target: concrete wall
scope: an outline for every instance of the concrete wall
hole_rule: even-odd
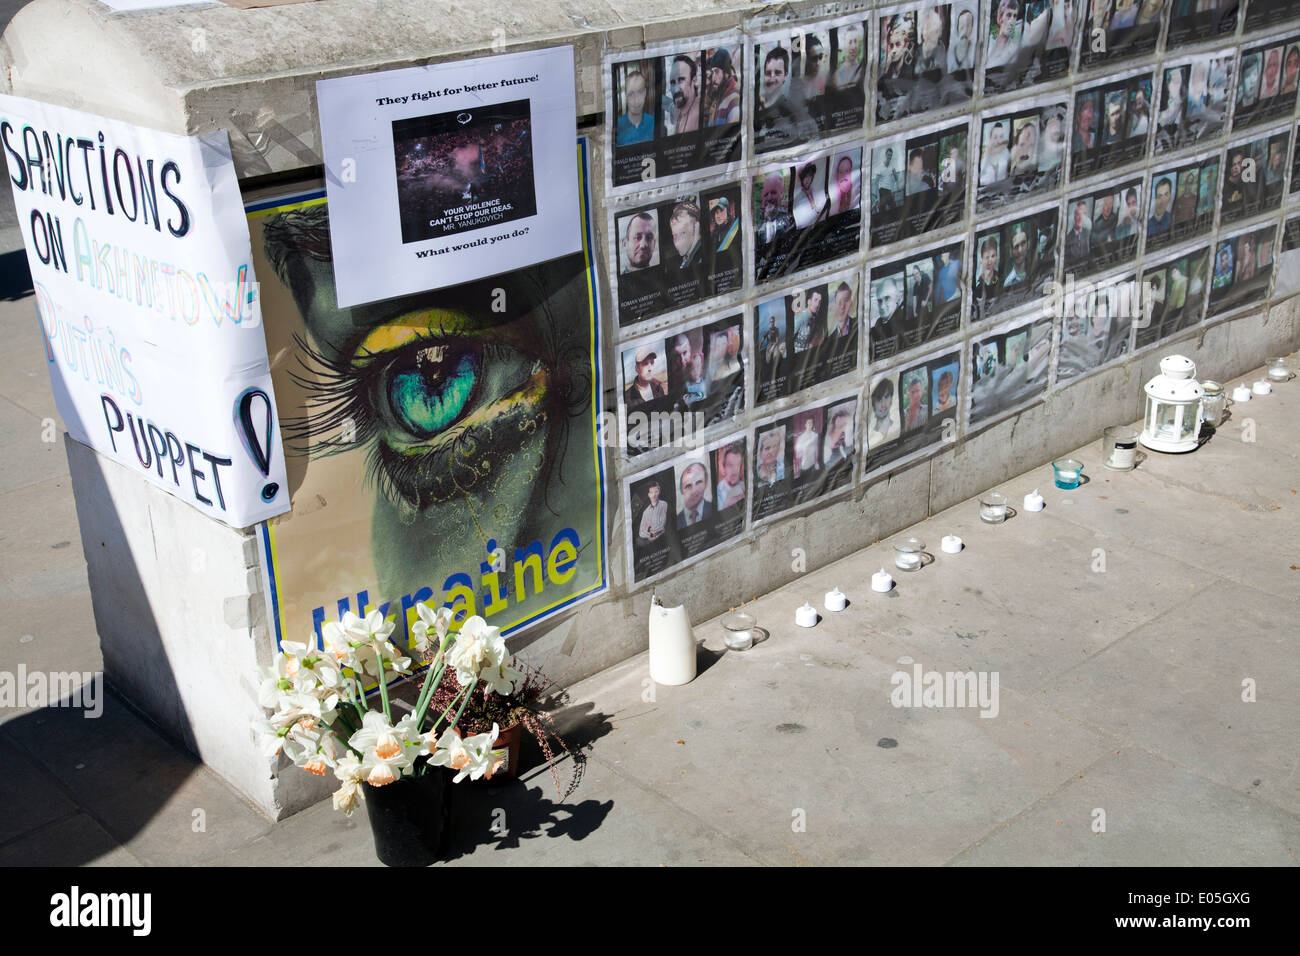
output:
[[[507,9],[494,4],[489,18],[474,4],[432,6],[425,0],[337,0],[245,12],[220,6],[117,16],[92,0],[37,0],[18,14],[0,45],[0,88],[178,133],[229,129],[240,175],[262,185],[270,173],[309,178],[320,161],[314,83],[317,78],[570,42],[577,50],[579,114],[592,117],[603,109],[599,63],[603,52],[733,27],[762,9],[759,5],[698,0],[558,0]],[[1189,332],[1049,395],[1046,400],[925,460],[748,534],[733,546],[651,587],[628,589],[618,466],[610,469],[610,592],[511,642],[562,683],[570,683],[644,650],[650,595],[687,604],[696,623],[796,578],[791,550],[802,548],[811,571],[1100,436],[1103,427],[1142,417],[1142,384],[1155,374],[1159,357],[1177,351],[1195,360],[1200,377],[1226,380],[1300,347],[1300,296]],[[248,724],[256,715],[257,670],[274,652],[257,537],[222,527],[82,446],[69,442],[68,452],[108,680],[270,815],[288,814],[322,797],[328,785],[259,755]],[[848,12],[873,5],[791,3],[781,11]],[[603,165],[599,127],[593,127],[592,181],[599,192]],[[594,204],[598,251],[605,249],[605,204],[598,191]],[[606,328],[605,368],[614,369],[612,336]],[[609,316],[608,290],[602,281],[602,310]]]

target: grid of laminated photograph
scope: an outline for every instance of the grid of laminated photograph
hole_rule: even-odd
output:
[[[1282,242],[1276,265],[1277,276],[1274,288],[1275,299],[1300,293],[1300,216],[1295,216],[1285,220],[1282,229]]]
[[[1071,142],[1070,176],[1072,180],[1126,165],[1142,159],[1146,155],[1152,123],[1152,75],[1149,69],[1144,71],[1134,71],[1107,82],[1076,90],[1074,100],[1073,128]]]
[[[868,71],[867,21],[860,17],[786,27],[757,37],[753,46],[753,150],[756,155],[812,143],[822,138],[863,128],[866,104],[866,75]]]
[[[970,101],[973,93],[978,41],[978,6],[975,0],[959,0],[949,3],[914,3],[876,12],[874,21],[877,55],[876,88],[876,122],[880,124],[958,106]]]
[[[965,258],[965,239],[959,238],[946,243],[933,245],[873,266],[870,272],[869,295],[870,305],[869,362],[873,365],[956,332],[960,329],[963,295],[966,284],[963,273]]]
[[[856,270],[813,279],[790,290],[758,300],[755,311],[755,405],[763,405],[856,370],[858,366],[858,352],[860,303],[858,287],[859,274]]]
[[[1121,183],[1111,183],[1089,194],[1071,196],[1066,205],[1066,231],[1063,238],[1064,274],[1080,276],[1090,275],[1119,265],[1135,258],[1138,242],[1144,227],[1141,177]]]
[[[1067,106],[1065,102],[1048,99],[1031,102],[1028,107],[1011,112],[991,115],[986,110],[981,121],[977,209],[982,212],[992,210],[1054,190],[1060,184],[1067,129]]]
[[[1206,153],[1186,160],[1180,164],[1152,171],[1150,207],[1146,221],[1146,249],[1148,253],[1209,232],[1213,224],[1221,164],[1221,153]]]
[[[1294,151],[1292,162],[1289,192],[1289,196],[1293,198],[1300,194],[1300,149]],[[1295,128],[1296,138],[1300,142],[1300,123]]]
[[[686,454],[670,462],[634,475],[624,480],[630,580],[638,585],[715,551],[741,535],[745,528],[747,489],[747,451],[745,434],[737,434]]]
[[[745,409],[745,358],[743,346],[743,315],[738,313],[621,344],[622,405],[626,423],[626,450],[631,457],[660,447],[686,444],[706,429],[732,419]]]
[[[1057,300],[1062,318],[1055,380],[1057,386],[1096,371],[1128,354],[1133,325],[1143,317],[1144,300],[1142,288],[1133,272],[1122,272],[1094,280],[1076,281],[1067,271],[1066,282],[1057,288]]]
[[[1300,87],[1300,35],[1295,34],[1278,38],[1242,50],[1239,67],[1233,122],[1234,130],[1293,116],[1297,101],[1297,91]]]
[[[1228,145],[1223,155],[1224,179],[1220,195],[1220,224],[1224,224],[1255,216],[1280,207],[1285,184],[1286,160],[1290,147],[1290,129],[1286,129],[1256,138]]]
[[[751,520],[756,523],[850,487],[853,481],[856,459],[858,392],[854,391],[829,400],[801,408],[785,415],[760,421],[755,425]]]
[[[1233,50],[1221,50],[1166,63],[1157,73],[1160,88],[1157,102],[1155,152],[1167,152],[1210,140],[1218,136],[1225,128],[1233,73]]]
[[[965,214],[968,156],[969,122],[963,119],[960,123],[925,129],[884,141],[877,140],[871,150],[869,246],[875,247],[941,229],[961,220]]]
[[[1072,50],[1076,47],[1078,21],[1073,0],[985,0],[988,12],[984,60],[984,94],[988,96],[1022,90],[1032,85],[1049,81],[1069,73]]]
[[[1244,0],[1246,7],[1244,27],[1245,31],[1253,31],[1300,18],[1300,8],[1291,0]]]
[[[1043,318],[1034,313],[1032,318],[1021,317],[970,340],[971,366],[966,433],[992,424],[1041,399],[1047,388],[1053,335],[1053,319]]]
[[[1098,67],[1123,59],[1154,53],[1161,30],[1161,22],[1166,0],[1080,0],[1088,8],[1080,48],[1080,69]]]
[[[644,50],[607,56],[604,62],[607,128],[608,190],[615,192],[643,189],[699,176],[721,173],[741,161],[744,108],[743,65],[743,39],[738,30],[723,35],[657,45]]]
[[[867,397],[865,438],[866,446],[863,480],[923,456],[956,438],[961,358],[960,346],[873,375]]]
[[[778,167],[771,167],[753,177],[754,274],[757,281],[773,279],[857,253],[859,247],[861,219],[862,146],[854,145],[814,154]]]
[[[1273,270],[1277,224],[1270,224],[1219,238],[1215,246],[1211,277],[1208,316],[1220,316],[1240,307],[1261,302],[1266,297]]]
[[[709,188],[673,193],[644,205],[634,203],[609,210],[610,271],[614,276],[617,321],[621,328],[737,291],[742,287],[744,258],[740,203],[743,189],[739,184],[723,184]]]
[[[1175,253],[1157,261],[1145,263],[1142,279],[1145,298],[1143,316],[1137,321],[1135,348],[1141,349],[1169,338],[1198,324],[1203,317],[1210,280],[1211,247],[1207,244]]]
[[[1241,0],[1174,0],[1170,5],[1169,21],[1166,33],[1165,50],[1173,50],[1185,45],[1213,38],[1217,36],[1235,33]]]
[[[1040,209],[1014,214],[984,225],[975,235],[971,284],[971,324],[977,323],[1017,308],[1044,295],[1046,285],[1055,278],[1058,245],[1059,213],[1058,203]]]

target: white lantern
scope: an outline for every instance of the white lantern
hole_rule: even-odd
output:
[[[1189,358],[1178,355],[1164,357],[1160,362],[1161,373],[1145,385],[1146,403],[1144,426],[1139,439],[1144,446],[1162,452],[1185,452],[1197,448],[1201,421],[1201,405],[1204,392],[1195,378],[1195,365]]]

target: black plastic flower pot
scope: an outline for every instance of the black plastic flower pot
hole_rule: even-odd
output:
[[[367,810],[378,860],[390,867],[425,867],[445,857],[449,848],[451,800],[454,788],[451,771],[440,767],[431,767],[424,775],[404,777],[380,788],[364,784]]]

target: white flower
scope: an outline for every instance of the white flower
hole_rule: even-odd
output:
[[[491,746],[498,736],[498,726],[494,723],[491,731],[462,740],[454,728],[446,730],[437,743],[437,749],[430,758],[430,764],[449,767],[458,771],[452,782],[459,783],[467,776],[474,780],[482,778],[490,779],[494,772],[504,763],[505,749],[493,750]]]
[[[364,797],[364,792],[360,785],[361,781],[361,764],[355,754],[350,751],[337,761],[334,771],[336,778],[340,780],[342,785],[333,795],[333,807],[350,816]]]
[[[434,640],[441,644],[447,635],[450,627],[452,613],[449,608],[441,607],[435,611],[423,602],[417,602],[416,607],[418,619],[410,628],[412,649],[424,654]]]
[[[476,680],[481,679],[491,684],[498,694],[513,691],[513,685],[518,676],[507,662],[508,652],[498,627],[487,624],[481,617],[473,616],[466,620],[447,654],[447,664],[456,669],[458,682],[467,688]],[[510,686],[508,691],[496,690],[508,682]]]
[[[361,764],[367,782],[374,786],[383,786],[396,780],[413,763],[414,758],[403,745],[398,733],[383,714],[377,711],[367,711],[363,718],[363,727],[349,739],[349,745],[363,754]]]

